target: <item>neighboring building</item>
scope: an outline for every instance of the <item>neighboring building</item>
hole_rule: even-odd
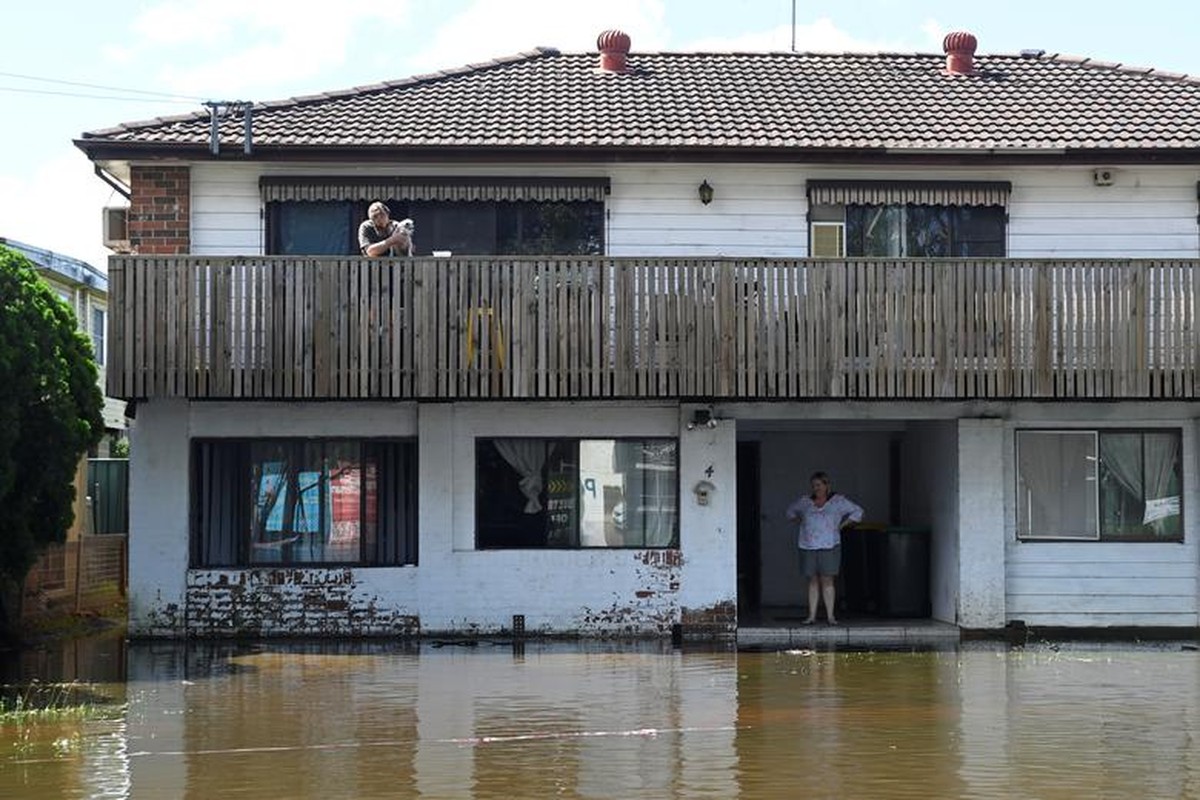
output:
[[[70,306],[75,314],[80,330],[88,336],[93,345],[101,389],[106,387],[106,340],[108,328],[108,279],[106,274],[84,261],[0,236],[0,244],[21,253],[32,262],[39,274],[51,287],[60,298]],[[101,455],[107,455],[107,449],[113,441],[124,437],[127,426],[124,400],[106,396],[102,411],[107,438],[100,443]]]
[[[1200,82],[1184,76],[1039,53],[974,57],[974,37],[950,34],[945,55],[629,53],[628,36],[605,31],[598,56],[544,50],[406,81],[88,132],[76,143],[106,175],[129,186],[129,255],[109,260],[117,309],[108,390],[138,404],[131,479],[130,622],[133,635],[384,634],[503,631],[726,635],[757,611],[804,603],[785,507],[821,468],[880,525],[930,530],[930,617],[977,630],[1008,625],[1196,627],[1200,618],[1200,484],[1198,480]],[[355,228],[375,199],[416,222],[417,259],[360,259]]]
[[[75,314],[80,330],[87,335],[93,344],[101,389],[106,386],[106,341],[108,322],[108,280],[104,273],[84,261],[0,236],[0,244],[20,253],[31,261],[40,275],[63,301],[69,305]],[[107,456],[113,442],[126,438],[125,400],[105,396],[102,412],[106,435],[93,455]],[[84,489],[86,472],[86,455],[76,478],[75,518],[67,538],[75,539],[84,526],[87,493]]]

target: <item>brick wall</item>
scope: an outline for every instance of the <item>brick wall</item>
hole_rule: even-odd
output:
[[[128,230],[131,245],[135,253],[146,255],[186,255],[190,249],[190,168],[186,166],[131,166],[131,195]]]

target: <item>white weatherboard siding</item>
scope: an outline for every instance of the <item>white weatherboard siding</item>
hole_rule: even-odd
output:
[[[1014,258],[1043,257],[1125,258],[1193,258],[1200,254],[1200,229],[1197,225],[1196,183],[1200,173],[1194,168],[1136,167],[1113,169],[1114,183],[1109,186],[1095,186],[1091,167],[1065,167],[1034,170],[1028,168],[1013,175],[1014,188],[1010,207],[1009,256]]]
[[[206,256],[263,254],[265,248],[265,223],[258,185],[259,172],[253,166],[222,163],[212,164],[198,163],[192,165],[190,186],[191,242],[191,253]]]
[[[1060,408],[1051,422],[1044,413],[1009,424],[1005,443],[1006,525],[1007,529],[1006,614],[1008,620],[1020,620],[1031,626],[1096,627],[1115,626],[1172,626],[1193,627],[1200,624],[1200,547],[1196,546],[1200,531],[1196,516],[1200,511],[1196,423],[1177,404],[1165,409],[1148,404],[1129,404],[1123,408],[1118,406]],[[1015,429],[1023,427],[1080,428],[1148,428],[1165,427],[1182,429],[1184,539],[1182,543],[1017,541],[1015,530]]]
[[[258,187],[259,175],[427,175],[586,176],[611,178],[612,192],[606,201],[608,254],[615,256],[688,256],[805,257],[808,251],[805,182],[811,179],[995,180],[1012,182],[1007,255],[1016,258],[1067,257],[1106,258],[1171,258],[1200,256],[1196,190],[1200,169],[1172,167],[1134,167],[1115,169],[1113,186],[1094,186],[1091,166],[1048,167],[889,169],[839,168],[786,164],[738,165],[647,164],[452,166],[405,169],[400,165],[272,165],[198,162],[192,165],[192,252],[199,255],[260,254],[264,246],[264,225]],[[705,179],[714,187],[714,200],[707,207],[698,201],[697,186]]]
[[[611,213],[607,251],[614,256],[648,255],[670,257],[719,256],[798,257],[807,253],[806,201],[802,173],[795,168],[772,165],[652,165],[624,166],[611,172],[613,187],[607,206]],[[714,200],[706,206],[699,201],[697,188],[704,179],[714,188]]]

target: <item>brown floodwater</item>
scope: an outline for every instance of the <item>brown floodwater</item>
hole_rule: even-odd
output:
[[[917,652],[755,652],[676,650],[665,644],[499,642],[396,644],[364,643],[138,644],[109,639],[24,654],[4,665],[3,680],[66,681],[89,710],[87,716],[0,722],[0,798],[907,798],[1200,798],[1200,655],[1191,644],[1047,644],[1014,648],[996,643],[967,644],[952,650]]]

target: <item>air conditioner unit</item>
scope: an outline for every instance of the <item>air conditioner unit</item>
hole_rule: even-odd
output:
[[[130,243],[128,231],[128,207],[103,207],[102,212],[102,219],[103,245],[118,252],[129,251]]]
[[[1095,186],[1109,186],[1113,184],[1115,180],[1115,171],[1110,168],[1097,168],[1093,170],[1093,181]]]

